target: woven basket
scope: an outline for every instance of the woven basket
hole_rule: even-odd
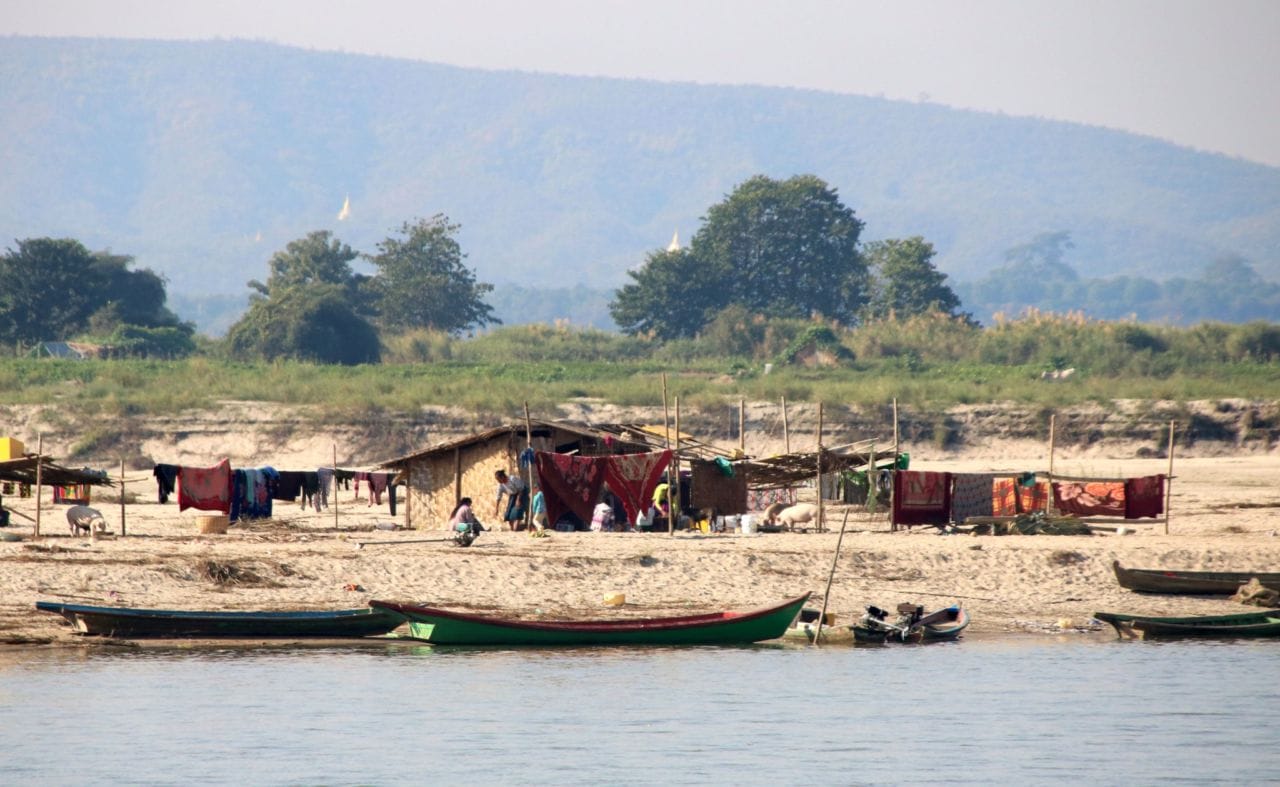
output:
[[[202,515],[197,517],[198,531],[203,534],[223,534],[227,532],[229,525],[229,516],[220,514],[218,515]]]

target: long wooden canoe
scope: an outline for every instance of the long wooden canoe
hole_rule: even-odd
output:
[[[164,610],[80,605],[41,601],[36,603],[37,610],[63,615],[80,634],[143,638],[221,638],[234,637],[263,638],[343,638],[385,634],[404,623],[404,617],[388,610],[364,608],[325,611],[207,611]]]
[[[745,644],[780,637],[809,597],[807,593],[776,605],[745,612],[719,612],[688,616],[646,619],[536,621],[501,618],[385,601],[370,601],[371,606],[401,614],[410,620],[409,629],[411,637],[442,645],[548,646]]]
[[[1135,632],[1145,637],[1155,638],[1184,637],[1280,637],[1280,609],[1261,612],[1213,616],[1171,617],[1155,617],[1117,613],[1095,612],[1094,617],[1113,626],[1119,636],[1133,636]]]
[[[1123,568],[1118,560],[1112,563],[1117,580],[1122,587],[1138,592],[1174,594],[1211,594],[1230,595],[1236,593],[1239,587],[1256,577],[1266,587],[1280,591],[1280,573],[1270,572],[1222,572],[1163,569],[1141,569]]]

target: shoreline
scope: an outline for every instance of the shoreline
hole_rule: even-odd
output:
[[[627,534],[559,533],[537,540],[524,533],[487,532],[469,549],[443,542],[357,547],[356,542],[446,538],[442,531],[379,530],[393,521],[388,512],[344,497],[337,529],[331,512],[302,511],[296,504],[277,504],[276,518],[213,535],[196,533],[195,512],[150,502],[128,504],[128,536],[91,541],[67,534],[61,508],[44,507],[42,540],[0,543],[0,649],[37,646],[86,647],[104,640],[73,635],[60,616],[35,611],[35,600],[162,609],[332,609],[364,606],[371,599],[416,601],[440,607],[530,617],[643,617],[713,610],[754,608],[809,590],[820,607],[844,511],[851,510],[829,603],[840,626],[854,622],[868,604],[888,608],[905,601],[934,609],[958,601],[971,613],[971,636],[1031,636],[1076,631],[1098,610],[1171,615],[1222,614],[1253,610],[1222,597],[1154,596],[1126,592],[1114,581],[1112,559],[1128,567],[1274,571],[1280,569],[1280,456],[1179,459],[1172,488],[1171,534],[1163,534],[1163,520],[1136,520],[1133,534],[1080,536],[977,536],[941,533],[930,527],[889,533],[887,514],[868,515],[860,507],[828,506],[827,533],[735,534]],[[1166,470],[1168,460],[1088,459],[1060,460],[1054,471],[1061,474],[1137,476]],[[919,461],[921,469],[977,472],[1009,467],[985,460]],[[4,504],[30,516],[35,501],[6,496]],[[118,504],[94,502],[117,532]],[[31,522],[15,516],[15,525],[0,531],[30,537]],[[615,608],[602,602],[611,593],[625,593],[627,605]],[[144,646],[173,647],[182,640],[156,640]]]

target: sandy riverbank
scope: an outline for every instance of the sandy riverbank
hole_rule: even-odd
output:
[[[434,538],[443,534],[376,530],[376,525],[395,521],[385,509],[368,508],[345,491],[337,527],[333,515],[278,504],[275,519],[220,535],[198,535],[193,511],[179,513],[174,503],[132,502],[127,509],[128,537],[98,540],[68,536],[62,508],[44,508],[41,541],[30,541],[31,523],[19,516],[4,532],[27,537],[22,542],[0,542],[0,643],[84,644],[55,616],[34,612],[37,599],[120,606],[205,609],[318,609],[360,606],[372,598],[424,601],[432,605],[548,616],[646,615],[689,610],[753,607],[809,590],[822,594],[845,509],[830,508],[827,533],[732,535],[558,534],[538,540],[521,533],[487,533],[469,550],[443,542],[357,547],[358,542]],[[1169,535],[1161,522],[1139,525],[1135,534],[1083,537],[942,535],[931,528],[889,533],[887,516],[851,513],[829,605],[847,622],[869,603],[887,607],[906,600],[932,608],[958,600],[971,611],[973,634],[1059,632],[1061,623],[1083,624],[1096,609],[1163,614],[1206,614],[1247,610],[1224,600],[1134,595],[1117,587],[1110,566],[1114,558],[1131,567],[1280,571],[1280,455],[1178,459]],[[1137,476],[1166,471],[1167,461],[1089,457],[1058,459],[1057,473],[1099,476]],[[1009,452],[983,452],[1005,458],[919,461],[920,469],[975,471],[1042,468],[1039,461],[1012,462]],[[626,593],[627,605],[619,610],[601,605],[603,597],[612,592]],[[33,517],[34,501],[5,497],[5,505]],[[239,576],[218,582],[206,569],[210,562]],[[116,532],[119,506],[97,501]],[[155,487],[130,487],[150,501]]]

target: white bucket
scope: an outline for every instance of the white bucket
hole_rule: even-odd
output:
[[[757,532],[755,518],[750,514],[743,514],[740,519],[740,531],[744,534],[754,534]]]

